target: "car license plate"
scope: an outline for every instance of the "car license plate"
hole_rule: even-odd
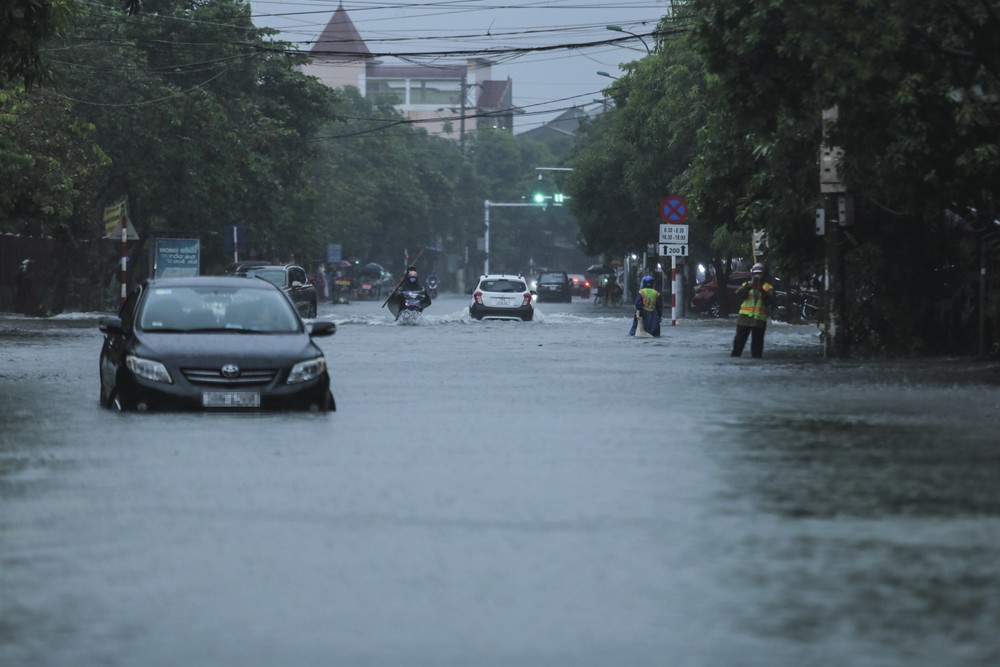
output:
[[[203,392],[202,405],[207,408],[256,408],[260,407],[260,394],[257,392]]]
[[[495,297],[494,300],[497,305],[508,305],[512,299],[510,297]]]

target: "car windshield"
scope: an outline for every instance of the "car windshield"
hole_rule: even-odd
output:
[[[291,333],[301,330],[298,317],[285,297],[277,291],[231,287],[172,287],[168,288],[153,288],[147,296],[140,313],[139,325],[142,330],[153,332],[194,332],[215,331],[269,333]]]
[[[284,269],[278,269],[249,269],[242,273],[249,277],[257,277],[262,278],[279,287],[285,287],[286,277]]]
[[[521,281],[505,279],[498,279],[494,280],[483,280],[480,284],[480,289],[487,292],[514,293],[526,291],[525,283]]]

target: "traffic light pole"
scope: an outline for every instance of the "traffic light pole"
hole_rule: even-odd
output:
[[[490,207],[544,207],[545,203],[506,202],[492,202],[489,200],[484,200],[484,220],[485,224],[484,239],[484,251],[485,255],[484,264],[484,274],[489,274],[490,242]]]

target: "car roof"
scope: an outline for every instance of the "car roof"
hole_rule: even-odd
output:
[[[223,287],[244,288],[249,287],[261,289],[274,289],[273,284],[263,280],[251,280],[243,276],[187,276],[151,279],[147,282],[150,288],[187,287]]]
[[[492,279],[492,280],[501,279],[516,279],[525,280],[524,276],[520,274],[506,274],[501,273],[497,274],[484,274],[480,276],[479,280]]]

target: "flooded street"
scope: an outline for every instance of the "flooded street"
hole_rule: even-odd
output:
[[[466,296],[441,295],[418,326],[399,326],[378,302],[320,306],[319,318],[338,322],[337,335],[317,340],[327,355],[338,412],[327,415],[114,414],[99,408],[97,362],[101,341],[94,315],[44,321],[0,316],[0,666],[232,666],[312,665],[789,667],[975,667],[1000,664],[1000,366],[963,360],[825,361],[813,326],[770,325],[763,360],[729,358],[734,320],[666,319],[661,340],[627,338],[629,309],[599,308],[586,301],[539,305],[535,323],[475,322],[468,317]]]

